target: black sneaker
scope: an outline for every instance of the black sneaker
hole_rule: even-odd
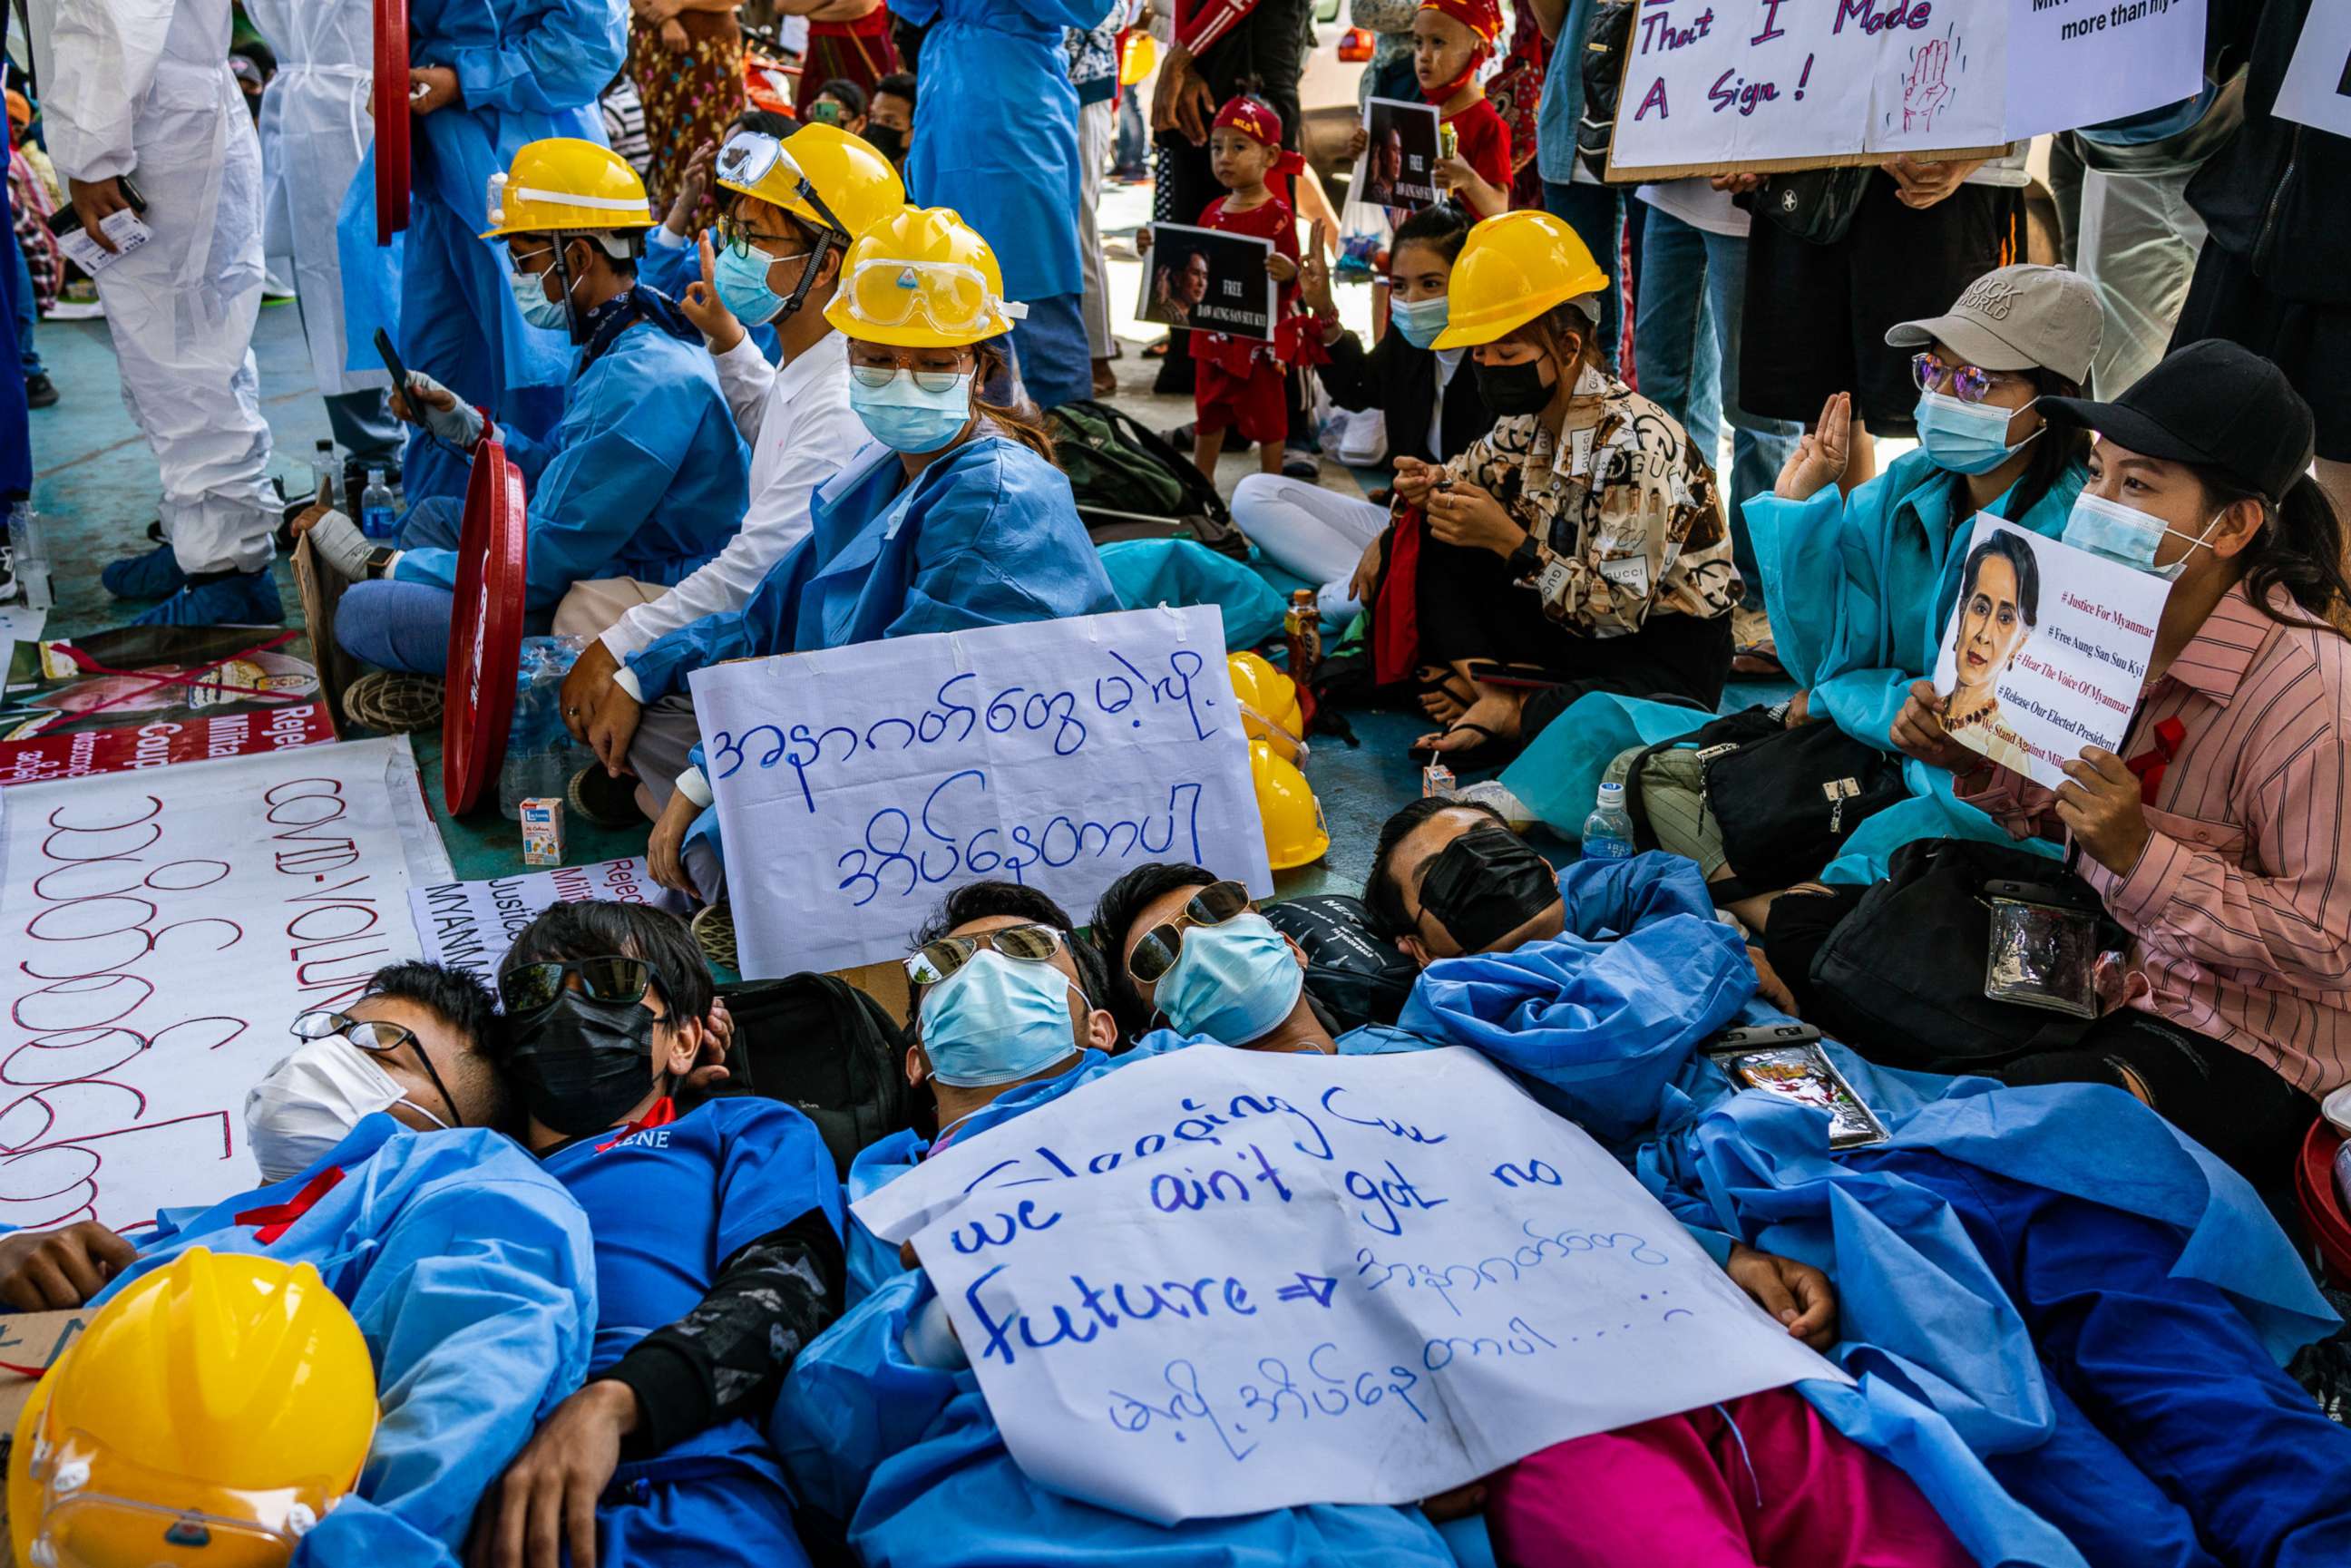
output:
[[[572,811],[593,824],[611,831],[644,827],[646,821],[636,801],[637,779],[626,774],[615,779],[600,762],[583,768],[570,779],[566,796]]]
[[[26,376],[25,385],[26,401],[29,408],[37,410],[53,406],[60,401],[60,395],[49,375],[43,372]]]

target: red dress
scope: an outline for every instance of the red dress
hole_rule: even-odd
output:
[[[1295,277],[1276,291],[1274,337],[1272,342],[1196,329],[1190,333],[1190,353],[1195,361],[1196,419],[1203,431],[1236,425],[1249,440],[1262,444],[1283,442],[1289,430],[1283,402],[1283,380],[1288,365],[1322,363],[1328,357],[1302,307]],[[1294,214],[1289,203],[1277,196],[1252,209],[1230,212],[1223,196],[1208,204],[1198,219],[1198,226],[1271,240],[1276,254],[1300,261]]]
[[[1481,96],[1458,113],[1440,121],[1456,131],[1458,155],[1508,202],[1512,189],[1511,134],[1508,125],[1490,99]]]

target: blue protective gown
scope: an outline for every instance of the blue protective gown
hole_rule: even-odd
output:
[[[742,609],[705,618],[658,639],[628,659],[648,703],[684,690],[690,671],[732,659],[842,646],[883,639],[1114,612],[1122,607],[1075,508],[1068,480],[1060,470],[1010,437],[983,433],[949,451],[908,485],[897,453],[871,443],[816,491],[810,506],[811,531],[772,567]]]
[[[694,243],[669,245],[667,231],[658,228],[649,232],[639,267],[639,281],[673,299],[682,298],[688,286],[700,280],[699,250]],[[782,357],[779,340],[771,323],[746,324],[747,334],[770,364],[780,364]],[[715,227],[706,233],[715,253],[725,244]]]
[[[1903,1466],[1980,1560],[2187,1568],[2351,1561],[2351,1434],[2325,1420],[2277,1364],[2337,1322],[2248,1184],[2132,1097],[2103,1085],[2026,1087],[1875,1068],[1832,1044],[1840,1069],[1893,1133],[1891,1144],[1837,1155],[1827,1149],[1825,1115],[1761,1092],[1737,1092],[1698,1048],[1732,1022],[1786,1021],[1752,999],[1756,981],[1738,935],[1717,921],[1693,863],[1654,853],[1570,867],[1561,877],[1568,935],[1511,952],[1439,962],[1423,975],[1399,1020],[1408,1033],[1481,1050],[1599,1138],[1676,1214],[1828,1270],[1839,1288],[1844,1339],[1834,1354],[1860,1387],[1801,1386],[1840,1429]],[[2016,1501],[2064,1531],[2071,1551]]]
[[[1745,503],[1781,659],[1800,688],[1810,691],[1810,712],[1880,750],[1895,753],[1889,729],[1914,680],[1931,675],[1942,633],[1957,599],[1973,517],[1956,514],[1954,477],[1915,451],[1844,498],[1831,486],[1803,503],[1761,495]],[[1575,837],[1609,762],[1623,750],[1690,734],[1705,721],[1686,708],[1605,694],[1586,695],[1541,732],[1502,779],[1557,832]],[[1903,775],[1912,796],[1864,822],[1822,874],[1831,882],[1865,883],[1884,877],[1892,851],[1915,839],[1951,836],[2007,844],[2011,839],[1988,815],[1954,799],[1950,773],[1906,757]],[[2011,522],[2043,538],[2059,535],[2086,475],[2075,465],[2037,502]],[[2012,489],[1988,509],[2008,518],[2017,497]],[[2032,841],[2019,847],[2054,853],[2054,848]]]
[[[716,557],[734,536],[747,507],[747,453],[698,334],[686,341],[651,319],[629,326],[569,384],[560,420],[544,439],[502,425],[508,457],[521,469],[529,493],[526,608],[549,612],[577,580],[623,576],[672,586]],[[392,579],[454,591],[459,562],[455,549],[427,548],[402,551]],[[675,308],[659,298],[651,308],[667,317]]]
[[[371,144],[347,192],[338,222],[350,369],[381,369],[371,336],[380,326],[390,333],[408,368],[432,375],[469,402],[487,407],[504,426],[537,437],[553,424],[572,361],[571,346],[561,332],[528,327],[510,298],[505,242],[486,239],[487,183],[528,141],[559,136],[606,143],[598,98],[625,58],[627,10],[603,0],[409,0],[411,62],[455,69],[462,100],[413,121],[411,227],[396,239],[397,255],[376,246],[375,151]],[[464,459],[417,432],[410,435],[402,472],[410,504],[434,496],[463,497],[466,469]]]
[[[727,1257],[816,1208],[839,1232],[842,1218],[840,1182],[821,1136],[801,1113],[776,1100],[737,1098],[714,1101],[674,1119],[582,1135],[544,1155],[545,1168],[582,1204],[593,1227],[600,1305],[590,1376],[605,1374],[645,1334],[685,1317],[702,1302]],[[738,1416],[689,1436],[654,1458],[621,1466],[600,1510],[599,1563],[742,1564],[746,1568],[787,1568],[808,1562],[793,1527],[783,1478],[757,1426]]]
[[[901,1340],[914,1314],[935,1294],[925,1273],[898,1270],[894,1254],[851,1221],[852,1307],[796,1361],[768,1429],[802,1502],[849,1522],[849,1542],[871,1568],[953,1568],[986,1564],[1134,1564],[1141,1568],[1252,1568],[1377,1563],[1383,1568],[1455,1568],[1445,1540],[1417,1510],[1364,1505],[1316,1505],[1164,1527],[1062,1496],[1030,1482],[1010,1458],[973,1371],[920,1366],[906,1355]],[[955,1138],[975,1136],[1123,1065],[1196,1042],[1163,1030],[1116,1059],[1088,1049],[1078,1064],[1054,1078],[1012,1091],[956,1125]],[[865,1151],[851,1169],[852,1201],[913,1166],[928,1148],[915,1134],[904,1134]]]
[[[306,1172],[202,1209],[164,1210],[139,1241],[141,1257],[92,1302],[94,1306],[192,1246],[311,1264],[355,1317],[375,1360],[381,1419],[358,1486],[303,1541],[294,1562],[308,1568],[456,1563],[477,1502],[554,1406],[578,1388],[588,1367],[598,1306],[588,1221],[580,1206],[527,1153],[502,1134],[474,1128],[413,1134],[385,1113],[367,1115],[338,1146]],[[343,1175],[268,1242],[252,1212],[287,1205],[330,1167]]]

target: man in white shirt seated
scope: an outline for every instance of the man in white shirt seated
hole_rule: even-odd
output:
[[[810,530],[809,503],[817,486],[840,469],[868,436],[849,404],[844,341],[824,319],[847,247],[860,233],[905,204],[904,186],[889,161],[861,139],[826,124],[810,124],[783,140],[747,131],[729,139],[716,159],[717,184],[733,194],[717,246],[700,239],[702,280],[684,290],[680,307],[705,337],[730,410],[752,449],[748,507],[740,530],[723,553],[681,582],[631,608],[584,650],[561,690],[563,717],[573,737],[592,747],[600,759],[570,781],[571,809],[602,826],[623,827],[654,816],[698,736],[690,702],[680,695],[645,706],[627,680],[624,660],[657,638],[708,615],[740,608],[773,564]],[[771,365],[746,330],[746,323],[772,325],[781,350],[780,363]]]

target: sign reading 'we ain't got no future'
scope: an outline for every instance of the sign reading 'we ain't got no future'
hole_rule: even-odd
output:
[[[1877,162],[1897,155],[1986,153],[2031,136],[2123,118],[2193,97],[2201,88],[2206,0],[1646,0],[1634,18],[1608,172],[1612,182]]]

